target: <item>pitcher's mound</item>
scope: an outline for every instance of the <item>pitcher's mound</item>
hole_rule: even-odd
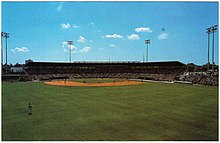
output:
[[[65,86],[97,86],[95,87],[102,86],[119,86],[130,85],[143,84],[143,82],[131,81],[126,81],[114,82],[98,83],[84,83],[69,81],[52,81],[48,82],[43,82],[46,84],[50,85]]]

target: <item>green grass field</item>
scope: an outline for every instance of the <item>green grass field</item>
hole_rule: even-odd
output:
[[[2,140],[34,140],[38,141],[49,140],[73,140],[77,141],[92,140],[112,140],[110,141],[146,140],[218,140],[218,87],[201,86],[174,84],[152,83],[147,82],[144,84],[113,87],[63,87],[47,85],[40,83],[27,82],[19,83],[2,82]],[[28,115],[28,111],[27,106],[30,101],[33,107],[33,115]]]

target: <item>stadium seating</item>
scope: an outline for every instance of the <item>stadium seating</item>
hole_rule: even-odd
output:
[[[123,78],[127,79],[131,78],[136,79],[140,78],[144,79],[161,80],[165,80],[170,81],[174,80],[176,76],[178,76],[183,73],[186,68],[186,65],[177,61],[171,61],[167,62],[151,62],[147,63],[135,62],[111,62],[113,63],[107,62],[87,62],[61,63],[39,62],[30,62],[25,65],[24,69],[27,74],[34,80],[47,80],[54,79],[71,78],[69,79],[78,78]]]

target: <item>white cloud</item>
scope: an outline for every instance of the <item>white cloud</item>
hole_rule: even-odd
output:
[[[64,24],[66,23],[62,23],[61,26],[63,29],[67,29],[71,27],[72,26],[68,23]]]
[[[67,45],[67,42],[62,42],[64,48],[64,45]]]
[[[75,49],[76,51],[76,47],[73,45],[71,45],[71,49]]]
[[[79,35],[79,39],[76,41],[83,43],[87,40],[83,37],[81,35],[80,37]]]
[[[62,6],[63,3],[62,2],[60,3],[59,4],[57,8],[58,11],[61,11],[63,7]]]
[[[95,41],[92,40],[88,40],[92,43]]]
[[[119,38],[117,39],[123,38],[123,36],[116,34],[112,34],[114,35],[105,35],[104,38],[115,38],[113,39]]]
[[[86,53],[92,48],[87,46],[85,47],[78,52],[82,53]]]
[[[79,28],[79,26],[74,24],[71,26],[74,28]]]
[[[149,28],[145,27],[138,27],[140,28],[136,28],[135,31],[138,32],[151,32],[153,31]]]
[[[136,34],[132,34],[128,36],[127,36],[129,40],[139,40],[141,38]]]
[[[159,40],[166,39],[168,38],[168,34],[164,33],[163,33],[159,35],[158,38]]]
[[[64,53],[68,52],[67,51],[67,49],[64,49]]]
[[[114,44],[109,44],[110,47],[116,47],[116,45]]]
[[[29,52],[29,49],[25,47],[20,47],[22,48],[16,47],[15,49],[11,49],[11,51],[15,53],[20,53],[18,52],[24,53]]]

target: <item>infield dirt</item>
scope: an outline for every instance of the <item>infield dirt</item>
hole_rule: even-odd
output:
[[[130,85],[143,84],[143,82],[131,81],[126,81],[114,82],[98,83],[84,83],[69,81],[52,81],[48,82],[43,82],[46,84],[50,85],[65,86],[97,86],[95,87],[104,86],[119,86]]]

